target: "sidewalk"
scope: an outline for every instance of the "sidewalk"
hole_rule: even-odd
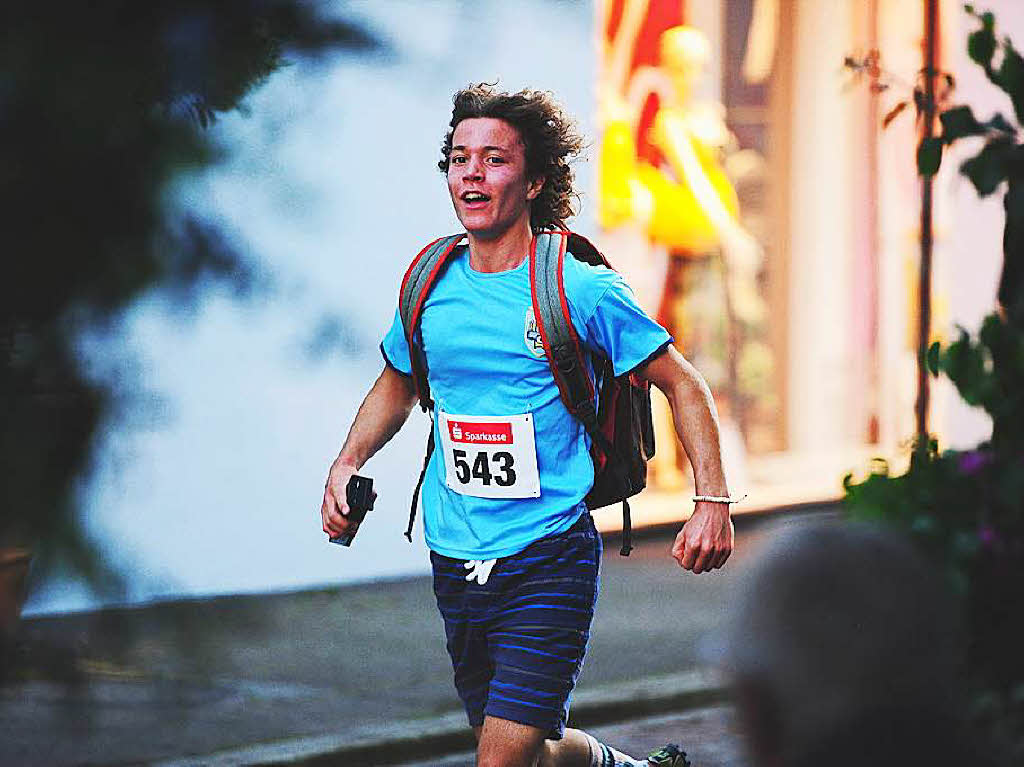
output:
[[[72,685],[41,678],[0,686],[0,764],[25,765],[159,763],[164,764],[378,764],[457,751],[470,745],[471,736],[452,686],[449,663],[429,579],[422,577],[295,593],[226,597],[29,620],[23,629],[32,642],[73,649],[82,680]],[[573,723],[592,725],[706,704],[722,697],[719,682],[696,662],[697,639],[720,624],[726,610],[723,598],[736,567],[696,576],[680,570],[668,557],[671,530],[640,531],[636,548],[629,558],[618,557],[615,535],[608,542],[592,642],[573,704]],[[760,518],[740,518],[735,565],[763,529]]]
[[[680,744],[695,767],[750,767],[750,758],[734,706],[727,702],[613,723],[587,727],[587,732],[599,740],[633,756],[641,756],[669,742]],[[411,760],[397,764],[393,767],[475,767],[475,750],[446,754],[431,754],[428,758]]]

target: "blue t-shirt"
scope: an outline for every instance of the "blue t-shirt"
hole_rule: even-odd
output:
[[[425,301],[419,331],[428,366],[428,380],[435,405],[435,450],[426,472],[421,497],[426,544],[438,554],[460,559],[488,559],[513,555],[542,537],[568,530],[586,508],[583,500],[593,484],[594,470],[585,429],[564,407],[546,359],[533,318],[528,259],[515,269],[494,273],[477,272],[470,267],[467,247],[463,246],[453,256]],[[507,499],[484,498],[460,494],[446,487],[437,410],[450,414],[486,416],[532,414],[541,491],[539,497]],[[667,332],[640,309],[630,288],[614,270],[588,265],[566,255],[563,280],[573,325],[584,345],[611,360],[616,376],[630,371],[658,353],[672,340]],[[398,311],[380,347],[387,363],[405,375],[411,374],[409,351]]]

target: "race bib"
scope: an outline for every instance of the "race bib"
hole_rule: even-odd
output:
[[[460,494],[488,498],[527,498],[541,496],[532,414],[501,416],[471,416],[451,415],[439,410],[439,427],[445,465],[447,487]]]

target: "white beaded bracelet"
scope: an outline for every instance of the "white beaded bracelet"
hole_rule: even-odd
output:
[[[714,496],[700,495],[694,496],[692,500],[695,502],[707,502],[731,504],[739,502],[747,498],[747,493],[738,498],[730,496]]]

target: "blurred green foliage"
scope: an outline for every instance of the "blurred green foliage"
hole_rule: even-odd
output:
[[[946,146],[968,137],[982,137],[982,149],[959,167],[982,197],[1004,189],[1003,267],[997,294],[998,306],[974,336],[961,328],[958,339],[944,347],[937,343],[928,348],[926,361],[932,376],[946,375],[967,404],[983,408],[993,421],[992,437],[968,451],[939,450],[936,441],[915,447],[908,471],[894,477],[885,461],[877,460],[867,478],[856,483],[850,474],[844,480],[846,507],[852,517],[890,524],[909,533],[945,572],[950,584],[964,600],[968,629],[968,669],[972,692],[971,707],[976,720],[1012,749],[1012,758],[1024,760],[1024,584],[1024,195],[1024,149],[1020,141],[1024,110],[1024,61],[1009,40],[996,38],[994,15],[965,7],[980,25],[967,39],[970,58],[984,68],[988,79],[1011,98],[1015,123],[999,114],[980,122],[969,106],[958,105],[940,110],[941,135],[918,146],[917,163],[922,176],[937,172]]]
[[[1003,244],[1004,258],[997,297],[1007,319],[1019,328],[1024,327],[1024,190],[1020,187],[1024,176],[1024,146],[1021,142],[1021,127],[1024,123],[1024,59],[1009,38],[997,39],[994,15],[990,12],[978,13],[970,4],[965,9],[978,23],[978,28],[968,36],[968,52],[971,59],[983,68],[988,79],[1009,97],[1014,111],[1015,124],[998,112],[986,121],[978,120],[969,106],[957,105],[940,111],[941,135],[921,141],[917,155],[917,166],[921,175],[934,175],[940,167],[944,148],[963,138],[980,137],[985,141],[978,153],[961,164],[960,170],[971,182],[980,196],[986,197],[1006,185],[1004,204],[1006,219]]]
[[[214,278],[242,287],[250,276],[244,262],[214,226],[186,213],[170,214],[164,196],[180,174],[212,165],[219,154],[204,131],[221,113],[244,107],[243,98],[288,62],[285,57],[324,55],[332,51],[378,51],[381,43],[354,24],[323,15],[318,4],[293,0],[103,0],[87,3],[38,3],[16,0],[0,4],[0,187],[3,252],[0,303],[0,545],[27,544],[34,548],[38,567],[56,563],[88,577],[96,588],[116,588],[121,581],[102,561],[84,531],[75,489],[88,468],[93,441],[111,403],[110,391],[84,377],[74,348],[81,329],[108,322],[143,293],[159,288],[182,300],[201,280]]]

